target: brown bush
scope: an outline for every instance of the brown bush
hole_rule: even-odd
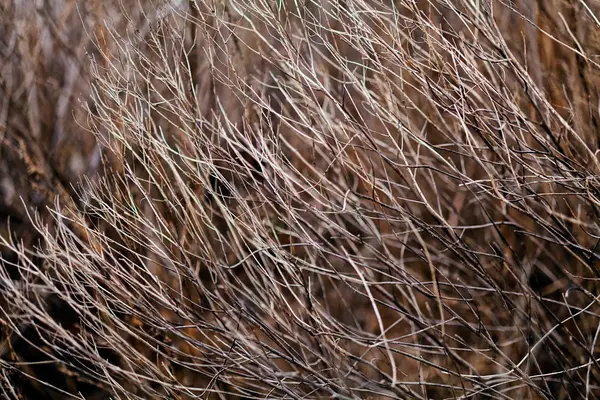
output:
[[[27,2],[15,0],[0,6],[0,188],[1,293],[0,380],[6,398],[469,398],[594,398],[600,394],[598,260],[599,226],[598,93],[599,7],[592,2],[459,0],[399,1],[249,1]]]

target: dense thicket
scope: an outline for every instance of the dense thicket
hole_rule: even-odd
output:
[[[216,398],[373,398],[597,398],[600,394],[599,336],[600,330],[600,178],[599,139],[600,6],[596,1],[526,0],[319,0],[139,1],[13,0],[0,2],[0,391],[5,398]]]

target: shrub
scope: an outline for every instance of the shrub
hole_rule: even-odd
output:
[[[7,112],[1,113],[4,169],[17,168],[1,189],[9,216],[25,227],[3,234],[1,320],[5,332],[1,349],[5,396],[152,398],[591,398],[600,393],[597,353],[598,322],[599,165],[598,154],[598,7],[584,2],[543,1],[499,2],[466,0],[394,1],[191,1],[112,3],[43,2],[34,10],[16,0],[4,8],[0,29],[5,69],[1,87]],[[66,140],[86,142],[89,150],[71,152]],[[54,91],[50,78],[60,73],[65,72]],[[61,173],[60,161],[72,167]],[[23,191],[23,203],[13,200]]]

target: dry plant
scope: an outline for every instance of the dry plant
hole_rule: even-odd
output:
[[[527,0],[318,0],[215,0],[110,2],[36,1],[34,6],[14,0],[1,9],[0,163],[15,176],[0,182],[0,212],[25,228],[7,224],[2,234],[0,384],[5,398],[262,399],[597,398],[600,394],[599,336],[600,330],[600,226],[599,96],[600,6],[597,1]],[[86,142],[91,134],[97,139],[71,157],[65,140]],[[54,91],[43,79],[56,74],[65,73]],[[67,159],[71,176],[55,164]],[[29,6],[33,17],[18,16]]]

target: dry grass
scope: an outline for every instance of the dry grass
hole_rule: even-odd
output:
[[[0,386],[6,398],[373,398],[591,398],[599,397],[600,259],[599,103],[600,5],[594,1],[397,0],[247,1],[96,2],[14,0],[0,6],[0,202],[1,283],[0,308]]]

